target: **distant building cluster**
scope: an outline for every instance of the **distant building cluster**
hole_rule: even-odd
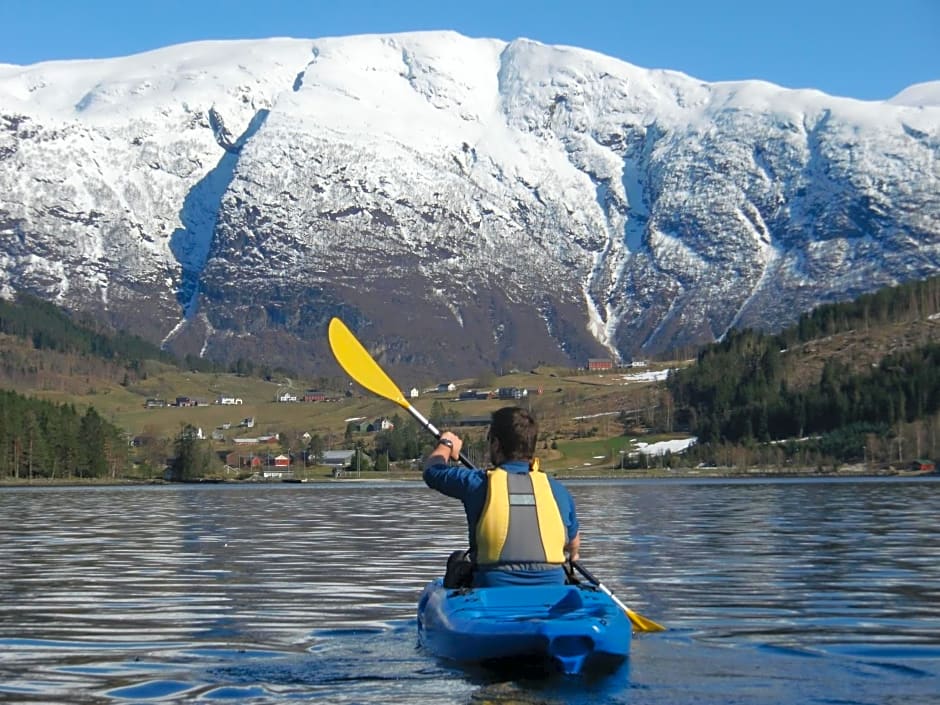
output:
[[[210,437],[213,441],[231,443],[230,449],[218,451],[219,458],[231,472],[249,471],[257,479],[292,479],[295,464],[307,465],[311,463],[332,468],[334,477],[342,477],[355,459],[355,450],[329,450],[321,452],[315,460],[305,448],[310,439],[309,433],[298,451],[279,451],[282,440],[277,433],[232,437],[224,432],[236,429],[253,429],[256,424],[254,416],[247,416],[237,423],[222,423],[212,431]],[[523,387],[501,387],[487,390],[463,390],[456,396],[457,400],[482,399],[520,400],[529,396],[530,390]],[[309,388],[299,395],[295,390],[282,388],[275,394],[274,401],[278,403],[308,403],[341,401],[340,396]],[[354,433],[372,433],[392,430],[396,427],[389,417],[380,417],[372,420],[362,418],[349,420],[348,429]],[[209,402],[186,396],[178,396],[172,403],[160,398],[148,398],[144,404],[148,408],[209,406]],[[460,426],[487,426],[490,422],[490,415],[470,416],[454,422]],[[227,394],[221,394],[211,403],[222,406],[243,406],[245,399]],[[443,382],[424,391],[429,393],[450,394],[459,391],[455,382]],[[414,386],[408,393],[411,398],[417,398],[422,392]],[[202,428],[194,430],[195,438],[206,439]],[[542,389],[531,391],[541,395]]]
[[[291,390],[282,390],[276,396],[276,401],[280,403],[296,403],[301,402],[305,403],[326,402],[334,402],[339,401],[340,397],[333,395],[329,395],[324,392],[315,390],[308,390],[300,395]]]
[[[610,358],[589,358],[586,367],[587,371],[597,371],[612,370],[616,368],[630,367],[631,368],[644,368],[648,366],[648,361],[644,360],[633,360],[632,362],[624,364],[618,363]]]
[[[464,401],[469,400],[501,399],[502,400],[519,400],[527,397],[529,393],[529,389],[514,387],[504,387],[493,390],[470,390],[459,393],[458,400]]]
[[[280,403],[287,403],[302,402],[306,403],[339,401],[340,397],[336,395],[330,395],[324,392],[316,390],[306,390],[301,396],[291,390],[283,390],[276,395],[276,401]],[[178,396],[173,403],[161,398],[147,398],[144,404],[146,408],[186,407],[209,406],[208,401],[185,396]],[[212,404],[227,406],[243,405],[244,401],[242,398],[228,395],[219,395]]]

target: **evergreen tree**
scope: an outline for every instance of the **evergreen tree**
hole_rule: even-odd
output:
[[[208,474],[211,466],[212,452],[208,445],[197,437],[197,429],[189,424],[184,424],[174,440],[174,457],[170,467],[170,476],[173,481],[191,481],[203,478]]]
[[[322,460],[325,449],[325,441],[318,433],[313,433],[310,438],[307,445],[308,461],[313,464],[319,464]]]
[[[105,476],[107,468],[107,460],[105,456],[105,430],[103,421],[95,409],[90,407],[82,417],[80,422],[79,433],[82,440],[78,459],[79,465],[79,475],[83,477],[96,478]]]

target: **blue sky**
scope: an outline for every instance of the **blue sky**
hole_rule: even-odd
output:
[[[28,64],[46,60],[119,56],[192,40],[286,36],[306,38],[355,34],[450,29],[469,36],[508,39],[524,37],[551,44],[564,44],[592,49],[643,67],[679,70],[706,81],[764,79],[791,88],[817,88],[831,94],[874,100],[887,99],[911,84],[940,78],[940,0],[610,0],[603,2],[504,0],[429,1],[291,0],[0,0],[0,63]]]

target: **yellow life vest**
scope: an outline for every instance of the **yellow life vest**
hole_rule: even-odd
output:
[[[526,563],[564,564],[564,547],[567,543],[566,528],[546,475],[538,469],[538,461],[534,460],[529,473],[511,473],[499,467],[487,471],[487,495],[483,511],[476,527],[476,563],[484,565]]]

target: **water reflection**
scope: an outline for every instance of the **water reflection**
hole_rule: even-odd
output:
[[[901,693],[929,703],[940,667],[940,547],[934,539],[940,499],[940,482],[879,482],[707,483],[571,483],[584,529],[583,559],[629,606],[669,626],[669,633],[637,637],[628,667],[599,683],[519,682],[451,668],[416,650],[414,607],[423,583],[439,574],[448,551],[467,542],[460,505],[414,484],[358,483],[319,485],[48,489],[0,489],[0,701],[30,703],[221,701],[272,703],[315,698],[324,702],[769,702],[809,702],[821,696],[853,702],[882,702]]]

